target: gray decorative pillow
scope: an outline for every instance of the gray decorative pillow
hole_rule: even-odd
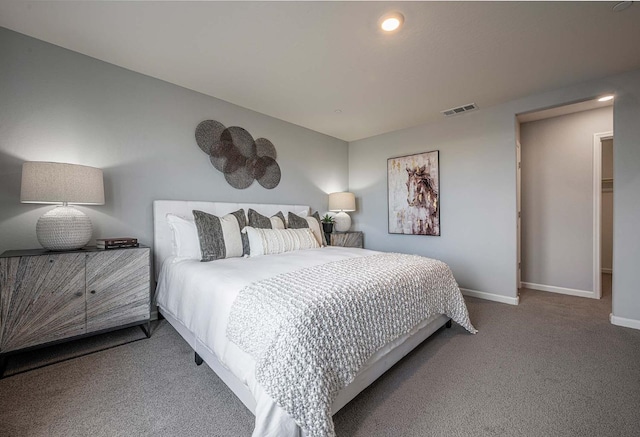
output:
[[[287,227],[292,229],[309,228],[309,224],[305,217],[301,217],[296,214],[292,212],[288,212],[288,222]]]
[[[248,209],[248,226],[256,228],[265,229],[285,229],[285,217],[281,211],[271,217],[268,217],[261,214],[252,209]]]
[[[201,252],[202,256],[201,261],[210,261],[227,258],[236,257],[240,257],[249,252],[248,237],[240,232],[246,225],[245,210],[241,209],[221,217],[206,213],[202,211],[193,210],[194,217],[200,243]]]
[[[323,246],[327,246],[326,238],[322,229],[320,217],[317,211],[310,216],[305,217],[301,217],[294,213],[290,212],[288,214],[288,228],[295,229],[306,228],[310,228],[318,241],[319,245]]]

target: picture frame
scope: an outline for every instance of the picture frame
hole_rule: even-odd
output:
[[[440,236],[440,195],[439,150],[388,158],[387,163],[388,203],[388,233],[395,234]]]

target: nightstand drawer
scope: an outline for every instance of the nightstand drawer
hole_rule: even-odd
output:
[[[148,248],[133,248],[120,250],[107,250],[88,254],[86,268],[87,293],[86,298],[86,314],[87,333],[129,324],[140,321],[147,321],[150,317],[150,261]]]
[[[0,353],[12,351],[51,342],[85,333],[85,266],[83,254],[71,253],[33,256],[22,256],[0,259]]]

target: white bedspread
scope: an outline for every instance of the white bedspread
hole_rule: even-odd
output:
[[[228,338],[256,359],[256,379],[265,390],[312,437],[334,437],[335,433],[332,418],[332,405],[339,392],[353,382],[365,363],[382,347],[410,332],[423,321],[436,314],[445,314],[472,333],[476,332],[469,319],[467,309],[457,284],[448,266],[440,261],[416,255],[386,253],[373,256],[352,258],[279,275],[252,284],[242,290],[233,304],[227,330]]]
[[[232,258],[208,262],[171,258],[166,259],[159,277],[156,300],[163,313],[168,314],[182,323],[203,343],[209,347],[232,373],[251,390],[257,403],[254,437],[277,437],[302,435],[299,427],[264,391],[255,380],[255,360],[226,338],[226,331],[231,307],[240,290],[252,283],[280,274],[333,261],[377,254],[381,252],[353,248],[327,247],[252,258]]]

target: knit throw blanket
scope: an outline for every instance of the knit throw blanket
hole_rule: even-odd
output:
[[[232,307],[226,336],[256,360],[256,378],[265,390],[296,422],[311,437],[335,436],[331,407],[339,391],[352,381],[362,366],[379,348],[403,335],[432,315],[445,314],[471,333],[477,332],[470,322],[467,309],[457,284],[448,266],[440,261],[413,255],[387,253],[336,261],[280,275],[254,283],[241,290]]]

